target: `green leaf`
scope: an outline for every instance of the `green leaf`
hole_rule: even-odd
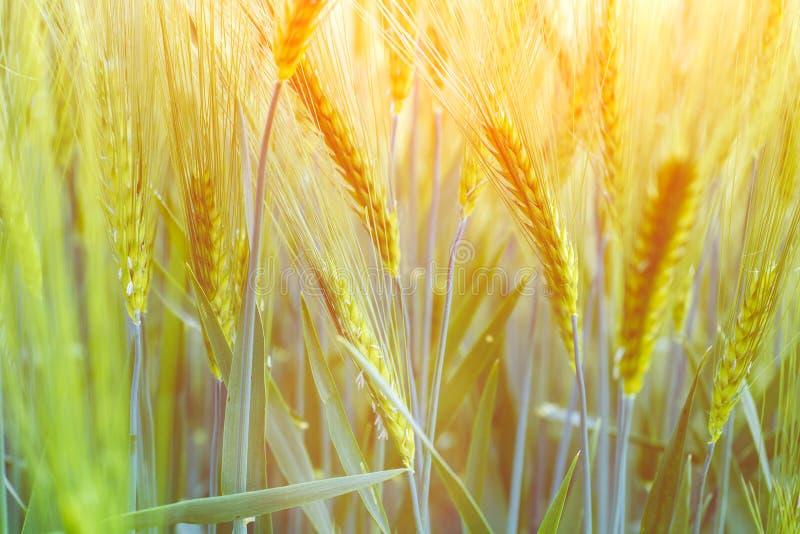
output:
[[[682,470],[680,490],[674,516],[670,530],[670,534],[679,534],[689,532],[691,528],[690,518],[691,514],[692,479],[691,478],[691,455],[689,455],[686,462],[686,469]]]
[[[466,485],[470,490],[477,502],[481,501],[484,484],[485,472],[491,435],[491,426],[497,388],[499,361],[496,361],[493,365],[480,399],[473,426],[467,458],[465,478]]]
[[[439,410],[444,426],[454,417],[459,407],[466,397],[466,392],[471,391],[474,385],[486,368],[496,357],[501,344],[506,323],[529,279],[527,277],[518,284],[513,293],[508,295],[488,325],[470,351],[447,375],[442,389],[443,393]]]
[[[151,289],[170,311],[174,315],[178,318],[188,327],[199,332],[201,327],[197,317],[197,307],[194,301],[184,287],[172,276],[164,265],[154,258],[153,261],[154,268],[153,275],[159,282],[163,280],[164,288],[162,289],[160,283],[156,283],[156,279],[151,285]]]
[[[740,403],[751,435],[755,446],[759,462],[768,490],[772,491],[772,478],[764,440],[761,429],[760,419],[754,401],[750,392],[749,387],[745,386],[741,396]],[[733,424],[729,431],[732,431]]]
[[[289,407],[274,382],[270,380],[269,386],[270,412],[267,422],[267,440],[271,451],[274,456],[281,472],[289,483],[294,484],[310,481],[315,479],[314,469],[304,442],[303,437]],[[313,503],[303,507],[304,512],[314,527],[319,532],[331,532],[335,531],[332,517],[327,507],[320,503]]]
[[[407,471],[406,469],[397,469],[351,476],[338,477],[301,483],[282,487],[222,496],[194,499],[156,507],[120,516],[109,521],[120,520],[126,529],[136,529],[172,525],[178,523],[203,524],[223,523],[250,517],[268,514],[321,501],[352,492],[372,485],[381,483]]]
[[[470,331],[469,327],[476,314],[481,304],[488,296],[487,292],[480,291],[477,296],[467,299],[461,299],[462,303],[453,313],[450,320],[450,325],[448,329],[448,346],[452,347],[454,352],[456,352],[466,333]],[[499,245],[490,258],[484,265],[494,266],[499,265],[500,261],[511,238],[508,234],[504,239],[500,240]]]
[[[651,490],[647,500],[641,526],[641,532],[654,533],[667,533],[675,511],[679,485],[683,469],[684,453],[691,411],[695,395],[704,365],[711,351],[707,351],[699,365],[689,392],[686,399],[677,425],[661,458]]]
[[[555,534],[558,530],[562,514],[568,491],[577,461],[580,455],[580,450],[574,458],[553,500],[547,510],[537,532],[540,534]]]
[[[329,435],[345,473],[352,475],[365,473],[367,463],[352,429],[330,369],[323,355],[305,299],[301,296],[303,327],[307,355],[317,391],[322,402]],[[366,508],[382,532],[386,533],[390,532],[388,521],[385,511],[374,488],[366,488],[358,492]]]
[[[426,435],[421,426],[412,416],[405,404],[383,378],[371,362],[367,359],[344,338],[338,337],[340,341],[358,364],[359,369],[366,373],[371,381],[392,404],[399,413],[409,422],[423,446],[430,451],[433,463],[461,518],[471,533],[491,532],[491,528],[473,497],[462,481],[436,450],[430,438]]]

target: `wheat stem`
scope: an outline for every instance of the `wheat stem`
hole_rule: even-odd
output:
[[[134,357],[131,382],[129,413],[129,482],[128,509],[132,512],[136,510],[137,500],[137,487],[138,477],[140,414],[139,399],[142,359],[142,330],[138,311],[133,321],[134,339]]]
[[[633,395],[622,394],[619,400],[620,406],[617,437],[618,443],[618,454],[615,466],[615,487],[612,524],[612,534],[620,534],[624,532],[625,526],[626,491],[628,442],[629,441],[635,396]]]
[[[597,271],[595,280],[596,294],[596,307],[598,339],[598,400],[601,423],[599,431],[597,458],[597,469],[598,527],[600,534],[606,534],[608,526],[609,500],[609,448],[610,394],[610,382],[607,327],[606,318],[604,282],[605,278],[604,256],[606,244],[600,231],[598,234],[597,261]],[[600,201],[598,197],[598,207]]]
[[[428,426],[427,431],[431,440],[435,442],[436,427],[437,421],[439,400],[446,348],[448,325],[451,311],[453,292],[454,272],[457,259],[457,250],[466,228],[467,219],[463,218],[459,221],[456,233],[451,246],[449,255],[444,306],[440,327],[432,386],[428,409]],[[431,477],[432,459],[431,452],[427,451],[424,457],[423,472],[422,504],[424,515],[428,520],[430,481]]]
[[[6,459],[5,450],[5,428],[4,423],[3,400],[4,393],[3,386],[3,368],[4,364],[0,364],[0,534],[8,534],[7,494],[5,481],[6,477],[5,463]]]
[[[412,471],[408,471],[409,487],[415,521],[415,526],[418,533],[422,533],[426,532],[423,526],[422,514],[420,508],[419,495],[416,480]]]
[[[720,482],[719,495],[719,504],[716,525],[716,534],[723,534],[724,530],[725,520],[727,516],[728,495],[730,478],[730,466],[732,451],[733,438],[732,423],[732,418],[727,422],[728,430],[725,434],[724,441],[722,473],[722,477]]]
[[[258,267],[261,248],[261,236],[264,204],[265,178],[270,136],[283,82],[279,79],[275,84],[270,103],[261,145],[257,175],[253,229],[248,269],[248,274],[245,280],[245,302],[243,326],[243,336],[241,344],[241,372],[238,378],[240,390],[238,427],[236,437],[236,465],[235,492],[246,492],[247,472],[247,455],[249,432],[251,385],[256,309],[255,291],[249,287],[250,280],[254,280]],[[243,519],[234,523],[234,532],[243,534],[246,530]]]
[[[393,113],[391,117],[390,144],[390,154],[388,178],[388,194],[389,208],[393,210],[396,205],[395,188],[396,175],[395,177],[397,131],[398,127],[398,115]]]
[[[592,530],[592,501],[591,470],[589,454],[589,445],[587,425],[587,408],[586,391],[584,379],[583,367],[580,354],[578,335],[578,319],[577,314],[572,314],[572,320],[574,351],[574,360],[576,372],[576,380],[581,410],[580,413],[581,447],[583,450],[583,478],[584,486],[583,490],[584,508],[584,534],[591,534]]]
[[[424,299],[423,326],[423,334],[421,351],[422,357],[422,369],[421,398],[428,398],[429,376],[430,366],[432,327],[433,294],[435,274],[434,269],[434,252],[437,232],[436,231],[438,212],[440,180],[441,142],[441,126],[442,114],[438,110],[434,115],[434,122],[435,126],[433,172],[431,188],[431,202],[429,214],[427,242],[425,259],[426,263],[426,283]],[[423,507],[427,508],[426,500],[423,500]],[[428,409],[423,415],[427,417],[429,413]]]
[[[524,465],[525,449],[532,377],[535,358],[530,357],[528,362],[520,402],[520,410],[516,429],[511,484],[509,494],[509,505],[506,530],[506,534],[517,534],[518,528],[521,493]]]
[[[577,381],[573,381],[570,390],[570,394],[565,414],[564,423],[557,450],[553,478],[551,483],[550,500],[552,501],[555,497],[565,473],[568,449],[571,440],[572,426],[570,423],[570,419],[576,407],[577,399]]]
[[[219,492],[219,479],[220,459],[221,451],[219,445],[219,439],[222,427],[223,408],[225,400],[223,382],[212,378],[213,382],[213,413],[212,430],[210,446],[209,473],[209,496],[217,496]],[[216,524],[208,525],[208,534],[216,534]]]
[[[702,522],[703,508],[703,500],[707,479],[710,469],[711,461],[715,447],[715,441],[708,444],[706,456],[702,473],[698,496],[697,508],[693,528],[693,534],[699,534]]]

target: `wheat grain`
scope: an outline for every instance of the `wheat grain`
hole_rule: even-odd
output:
[[[616,373],[621,380],[626,394],[635,394],[641,389],[643,377],[649,366],[656,338],[660,331],[667,308],[675,270],[681,259],[687,245],[694,222],[699,194],[699,184],[694,167],[687,159],[673,159],[663,164],[658,172],[656,187],[648,196],[630,260],[626,266],[622,324],[620,335],[621,356],[616,365]]]
[[[104,54],[96,71],[96,92],[99,103],[98,130],[97,139],[109,231],[118,266],[118,275],[129,315],[136,324],[146,310],[152,270],[152,253],[157,222],[152,189],[160,178],[162,160],[155,128],[158,119],[150,103],[155,87],[154,74],[140,71],[144,53],[143,40],[135,38],[131,29],[125,27],[125,22],[112,16],[112,6],[105,6],[103,13],[107,26],[106,45],[100,47]],[[130,83],[135,75],[140,77],[138,85]]]

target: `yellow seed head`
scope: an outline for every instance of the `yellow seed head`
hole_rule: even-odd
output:
[[[385,190],[377,179],[370,158],[358,148],[354,127],[329,97],[322,85],[316,69],[308,58],[304,58],[299,61],[298,74],[288,81],[301,99],[320,132],[340,175],[344,180],[354,208],[380,254],[384,268],[393,277],[399,276],[400,252],[396,210],[389,208]]]
[[[321,18],[322,11],[329,4],[329,0],[293,0],[285,4],[284,17],[277,22],[273,47],[274,60],[278,68],[278,80],[286,80],[292,77],[296,70],[299,61],[303,55],[314,32]]]
[[[485,178],[477,156],[471,147],[466,146],[462,162],[461,175],[459,185],[459,202],[461,209],[462,217],[466,218],[473,212],[477,198],[485,187],[487,182]]]
[[[393,366],[387,356],[383,354],[380,344],[374,334],[369,322],[364,316],[345,278],[341,276],[332,268],[316,269],[318,280],[321,286],[326,303],[335,321],[340,334],[365,356],[399,397],[403,398],[399,380]],[[400,455],[405,466],[412,469],[414,456],[414,436],[413,429],[403,415],[399,413],[376,385],[371,384],[370,380],[366,377],[366,383],[372,402],[372,406],[375,413],[379,436],[384,433],[392,442]]]
[[[733,408],[738,401],[740,394],[760,349],[769,316],[774,304],[774,298],[778,281],[778,270],[773,264],[764,272],[755,273],[748,282],[739,313],[736,318],[733,339],[723,339],[723,349],[722,356],[715,371],[712,394],[712,404],[708,422],[708,427],[711,443],[715,443],[719,438]]]
[[[573,353],[572,315],[577,314],[578,289],[578,273],[575,253],[566,230],[562,225],[557,207],[541,177],[535,176],[531,159],[514,125],[505,113],[498,111],[483,126],[490,151],[500,166],[498,185],[505,194],[512,213],[522,226],[526,237],[541,261],[550,298],[552,312],[568,354]]]
[[[689,239],[695,217],[698,192],[698,182],[693,164],[683,159],[675,159],[663,164],[658,172],[657,187],[648,197],[631,258],[626,267],[624,301],[620,345],[623,351],[615,369],[627,394],[634,395],[641,389],[643,378],[649,366],[655,342],[666,314],[675,270],[681,259]]]

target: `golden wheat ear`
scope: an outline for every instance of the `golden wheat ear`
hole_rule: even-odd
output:
[[[499,165],[496,183],[504,194],[512,214],[522,226],[525,237],[541,260],[545,279],[550,295],[551,309],[568,355],[573,353],[573,339],[572,316],[577,315],[578,297],[578,273],[576,256],[567,231],[562,222],[556,205],[542,177],[535,174],[533,163],[514,125],[505,113],[498,111],[483,124],[487,144],[490,152]]]
[[[278,69],[278,80],[288,80],[293,76],[324,11],[332,2],[325,0],[288,0],[285,4],[277,21],[273,45],[273,56]]]
[[[132,9],[129,20],[116,13],[114,6],[105,3],[102,8],[100,40],[98,49],[102,55],[96,67],[95,85],[99,111],[96,135],[109,231],[118,264],[118,273],[128,312],[133,321],[137,322],[146,310],[152,270],[153,250],[157,220],[157,212],[152,189],[160,184],[165,170],[160,124],[161,118],[158,107],[151,105],[162,81],[156,71],[146,66],[144,58],[158,51],[154,44],[158,42],[144,31],[142,21],[132,19],[150,15],[143,9]]]
[[[345,277],[340,275],[332,265],[313,269],[329,312],[336,325],[339,334],[351,344],[376,368],[383,379],[400,398],[405,398],[399,380],[390,359],[385,355],[370,323],[366,318]],[[413,428],[403,415],[399,413],[362,368],[360,376],[364,378],[372,403],[379,438],[391,440],[406,467],[413,469],[415,444]]]
[[[368,154],[358,148],[355,128],[329,97],[323,86],[316,70],[310,59],[304,57],[299,63],[296,75],[288,81],[299,96],[320,132],[340,175],[344,181],[354,209],[362,223],[369,233],[374,245],[378,251],[385,269],[393,278],[399,276],[400,250],[396,209],[390,209],[385,190],[378,181],[374,167]]]
[[[699,195],[697,175],[693,164],[687,159],[680,158],[667,161],[658,171],[656,186],[648,196],[630,259],[626,267],[622,323],[619,342],[622,352],[616,366],[616,373],[621,380],[626,394],[633,395],[641,389],[644,375],[649,367],[656,339],[662,327],[667,309],[675,271],[687,246],[694,223]]]

